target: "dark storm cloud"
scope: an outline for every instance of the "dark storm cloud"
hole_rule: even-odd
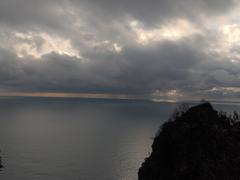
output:
[[[130,0],[132,1],[124,0],[120,1],[116,0],[105,0],[101,1],[95,0],[83,0],[86,5],[96,10],[96,12],[100,17],[102,16],[108,20],[114,18],[119,18],[126,16],[130,16],[144,22],[146,24],[156,25],[156,22],[161,21],[168,21],[169,19],[180,18],[188,18],[196,21],[196,20],[202,16],[221,14],[231,9],[235,5],[235,0],[200,0],[196,1],[192,0],[150,0],[146,1]],[[81,2],[76,0],[72,0],[73,3]]]
[[[46,0],[41,1],[21,0],[10,0],[6,1],[1,1],[0,4],[0,22],[15,26],[18,25],[24,26],[28,24],[41,23],[45,23],[47,24],[54,20],[53,19],[54,13],[52,8],[55,6],[51,3],[54,1],[44,1]],[[57,4],[54,5],[57,6]]]
[[[29,57],[25,59],[18,59],[14,54],[1,50],[0,66],[1,90],[37,92],[44,92],[48,91],[53,92],[81,92],[127,94],[133,94],[147,96],[157,90],[165,92],[173,89],[177,89],[183,92],[191,94],[192,92],[202,90],[203,92],[207,89],[217,86],[230,85],[234,87],[238,85],[239,81],[230,80],[226,74],[231,74],[237,77],[240,73],[237,73],[238,68],[230,63],[224,63],[220,66],[216,64],[216,60],[212,57],[204,55],[190,44],[181,43],[177,44],[168,42],[169,43],[159,44],[152,48],[142,49],[142,47],[130,47],[125,51],[119,57],[114,59],[114,54],[102,54],[97,61],[91,62],[85,62],[81,60],[53,54],[45,56],[40,60],[33,60]]]
[[[159,21],[165,21],[174,18],[182,18],[197,19],[201,16],[206,15],[206,16],[211,15],[222,14],[226,11],[230,10],[235,4],[235,0],[200,0],[196,1],[192,0],[146,0],[142,1],[134,0],[129,1],[125,0],[120,1],[116,0],[104,0],[100,1],[96,0],[43,0],[39,1],[25,0],[4,0],[0,2],[0,22],[5,23],[9,25],[22,27],[27,26],[37,27],[41,26],[50,27],[63,28],[69,20],[67,17],[66,11],[73,9],[81,13],[82,18],[88,18],[93,15],[96,20],[91,19],[92,23],[97,23],[97,21],[101,20],[100,24],[103,22],[109,22],[129,16],[146,23],[155,24]],[[61,14],[61,11],[65,11],[65,14]]]
[[[220,93],[210,90],[216,87],[237,87],[240,82],[240,64],[230,62],[227,58],[217,54],[206,53],[207,48],[217,42],[217,38],[213,38],[204,27],[196,25],[204,34],[194,34],[172,41],[168,39],[154,41],[144,45],[137,42],[136,35],[129,25],[129,21],[136,20],[142,23],[143,30],[150,30],[178,19],[184,19],[192,23],[215,16],[222,15],[231,10],[235,4],[235,0],[201,0],[197,1],[191,0],[158,0],[139,1],[133,0],[129,1],[105,0],[100,1],[94,0],[43,0],[39,1],[27,0],[5,0],[0,2],[0,40],[5,43],[0,45],[0,90],[4,91],[53,92],[72,92],[130,94],[138,94],[148,98],[155,91],[166,92],[177,90],[184,94],[196,94],[205,96],[214,93],[220,97]],[[69,56],[61,52],[61,46],[43,55],[39,60],[27,53],[23,58],[18,57],[15,46],[36,49],[44,52],[44,47],[45,41],[53,41],[57,37],[69,40],[74,49],[80,52],[81,57]],[[22,37],[16,41],[15,32],[20,32]],[[50,38],[37,34],[46,33]],[[121,51],[117,52],[116,47],[122,47]],[[174,31],[178,29],[177,25],[173,27]]]
[[[160,44],[147,48],[138,48],[134,47],[127,49],[124,55],[125,61],[125,67],[120,72],[125,75],[120,77],[121,81],[119,82],[124,82],[125,86],[127,85],[136,92],[139,91],[152,91],[155,89],[174,89],[178,86],[178,82],[181,81],[183,87],[183,82],[189,75],[189,68],[192,68],[197,65],[200,61],[201,57],[196,50],[188,46],[182,46],[181,48],[181,43],[177,44],[169,42],[168,43]]]
[[[221,85],[222,82],[217,81],[217,78],[224,80],[221,76],[221,67],[215,66],[211,68],[211,74],[206,68],[214,59],[201,53],[191,44],[187,44],[183,42],[175,43],[168,42],[168,43],[159,44],[149,48],[135,47],[130,47],[116,58],[114,54],[108,53],[104,53],[100,56],[97,52],[98,58],[95,62],[85,62],[79,59],[62,56],[55,54],[46,55],[40,60],[33,60],[28,58],[19,60],[15,55],[2,50],[1,51],[0,67],[1,89],[9,89],[21,91],[27,91],[80,92],[93,92],[135,94],[147,95],[157,89],[164,91],[174,89],[178,89],[184,92],[190,92],[196,90],[212,87],[212,81],[208,78],[216,79],[215,86]],[[232,66],[227,69],[224,65],[226,72],[231,70]],[[207,77],[205,73],[209,73]],[[95,55],[93,53],[91,57]]]

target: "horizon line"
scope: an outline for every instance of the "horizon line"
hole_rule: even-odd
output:
[[[56,92],[0,92],[0,97],[40,97],[59,98],[80,98],[99,99],[119,99],[140,100],[144,100],[144,98],[140,98],[135,96],[122,94],[118,94],[102,93],[74,93]],[[145,100],[147,100],[146,97]]]
[[[159,103],[163,102],[172,103],[197,103],[201,102],[201,99],[171,99],[163,98],[159,99],[149,98],[145,98],[135,95],[120,94],[100,93],[75,93],[55,92],[0,92],[0,97],[31,97],[54,98],[71,98],[92,99],[103,99],[130,100],[142,100],[154,102]],[[240,100],[236,100],[224,99],[219,100],[208,98],[205,99],[213,104],[219,104],[236,103],[240,103]]]

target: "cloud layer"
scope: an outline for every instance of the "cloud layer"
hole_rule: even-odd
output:
[[[240,54],[239,50],[240,40],[240,24],[238,12],[240,4],[233,0],[202,0],[198,1],[188,0],[179,1],[175,0],[124,1],[106,0],[101,1],[89,0],[47,0],[40,1],[24,0],[0,1],[0,92],[10,91],[15,92],[46,92],[124,94],[130,97],[134,96],[142,98],[158,99],[196,99],[200,98],[227,99],[235,99],[239,97],[240,69]]]

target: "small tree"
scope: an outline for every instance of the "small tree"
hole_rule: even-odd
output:
[[[189,104],[185,103],[181,103],[183,104],[179,104],[174,110],[173,113],[170,118],[169,121],[173,121],[177,119],[183,115],[190,107]]]

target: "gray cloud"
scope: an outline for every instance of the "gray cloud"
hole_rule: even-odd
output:
[[[119,17],[130,16],[144,22],[144,23],[153,25],[160,21],[167,21],[173,18],[186,18],[195,20],[195,21],[203,15],[209,16],[213,16],[218,14],[222,14],[225,12],[230,10],[235,4],[235,0],[200,0],[196,1],[190,0],[150,0],[146,1],[130,0],[132,1],[124,0],[120,1],[114,0],[105,0],[101,1],[95,0],[84,0],[84,5],[89,6],[95,10],[97,14],[108,20],[114,17],[115,18]],[[72,2],[78,3],[83,1],[72,0]]]
[[[208,53],[207,51],[212,45],[218,43],[218,36],[199,24],[195,27],[201,30],[202,34],[192,34],[174,41],[166,39],[152,42],[145,45],[139,44],[136,40],[136,35],[131,28],[128,21],[137,20],[143,23],[142,28],[148,31],[172,21],[181,18],[195,24],[203,16],[210,17],[223,15],[232,9],[235,4],[235,0],[202,0],[198,1],[188,0],[181,1],[177,0],[122,1],[108,0],[98,1],[90,0],[86,1],[68,0],[46,0],[41,1],[23,0],[0,1],[0,40],[5,43],[0,45],[0,90],[4,91],[53,92],[73,92],[131,94],[137,94],[147,98],[157,91],[166,93],[172,90],[178,90],[181,94],[204,96],[211,95],[215,97],[227,95],[210,89],[217,87],[239,87],[240,71],[239,62],[231,62],[228,57],[218,53]],[[38,52],[44,48],[53,48],[48,46],[57,46],[54,50],[42,55],[40,59],[36,59],[26,52],[23,58],[18,57],[15,46],[18,42],[19,47],[24,47]],[[50,45],[55,37],[70,41],[71,47],[80,52],[81,57],[70,56],[62,52],[61,43]],[[29,32],[36,34],[44,33],[52,37],[46,47],[44,47],[44,43],[48,37],[35,36],[28,38]],[[13,36],[17,32],[22,33],[21,41]],[[122,46],[122,51],[118,52],[113,48]],[[224,91],[220,88],[220,92]]]
[[[230,68],[223,71],[217,66],[211,67],[211,75],[205,67],[215,59],[208,57],[190,44],[186,45],[183,41],[177,44],[169,42],[143,49],[139,47],[129,47],[120,55],[116,58],[115,54],[107,53],[100,55],[98,53],[88,57],[96,57],[95,61],[85,62],[81,60],[55,54],[46,55],[40,60],[29,59],[30,57],[20,60],[14,55],[2,50],[0,62],[1,89],[8,89],[20,91],[34,91],[75,92],[97,92],[110,93],[139,94],[146,95],[153,92],[157,89],[163,91],[178,89],[184,92],[190,92],[196,90],[218,86],[222,86],[223,80],[225,85],[227,81],[231,81],[232,85],[236,85],[237,81],[231,80],[226,75],[232,73]],[[215,82],[211,81],[209,78],[215,79]]]
[[[124,0],[120,1],[114,0],[104,0],[100,1],[96,0],[44,0],[40,1],[24,0],[9,0],[0,2],[0,22],[9,26],[17,27],[20,29],[31,28],[35,29],[44,28],[46,29],[51,28],[58,31],[66,31],[66,29],[70,30],[69,25],[73,19],[77,16],[81,19],[84,20],[94,28],[100,28],[108,24],[128,17],[136,19],[146,24],[156,25],[159,22],[177,18],[185,18],[193,20],[194,22],[204,15],[211,16],[222,14],[232,9],[237,2],[234,0],[201,0],[197,1],[191,0],[184,0],[180,1],[176,0],[151,0],[145,1],[130,0],[132,1]]]

